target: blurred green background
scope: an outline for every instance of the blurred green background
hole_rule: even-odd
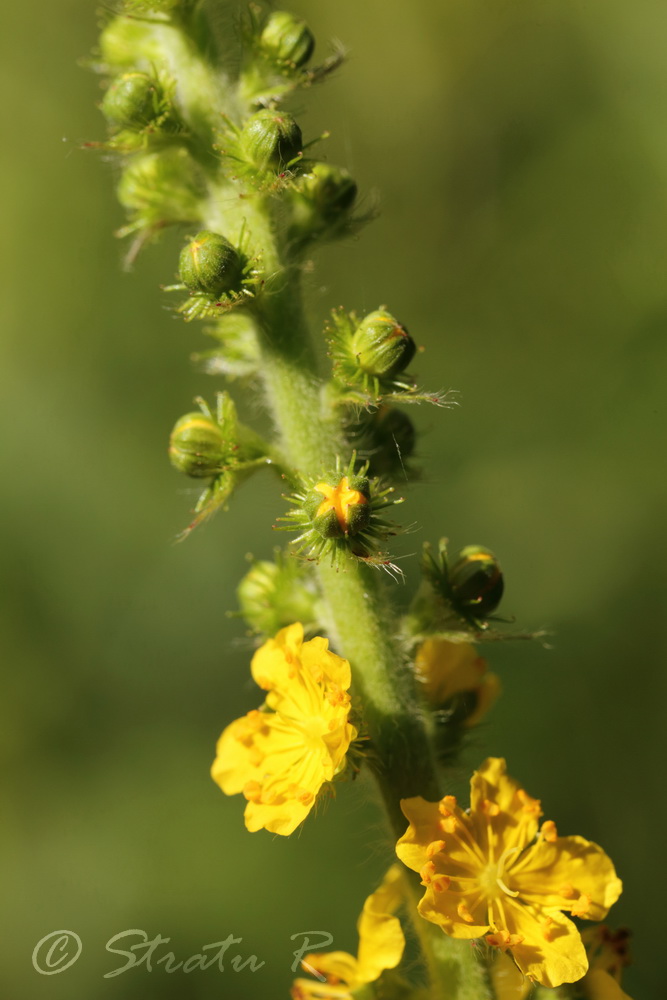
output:
[[[418,411],[424,484],[411,489],[402,517],[419,527],[401,543],[406,556],[445,533],[455,545],[483,543],[499,553],[506,576],[505,610],[527,628],[550,628],[553,649],[525,643],[488,648],[489,658],[504,680],[505,696],[469,748],[452,785],[463,790],[470,769],[488,754],[503,755],[564,833],[578,832],[605,845],[627,886],[610,922],[633,927],[636,963],[625,980],[633,998],[663,995],[656,957],[663,948],[665,789],[665,767],[664,567],[667,202],[667,8],[659,0],[568,2],[500,0],[321,0],[289,6],[308,18],[325,52],[328,37],[341,37],[350,49],[349,63],[331,82],[296,99],[307,136],[331,129],[325,155],[352,168],[368,205],[379,190],[382,215],[359,239],[321,251],[308,285],[315,329],[334,304],[368,311],[386,302],[427,350],[414,366],[430,386],[459,389],[459,409]],[[197,392],[212,397],[219,384],[190,368],[188,355],[205,343],[198,328],[173,321],[158,286],[172,278],[180,233],[147,251],[131,274],[122,271],[113,165],[79,149],[81,140],[104,136],[97,79],[76,64],[96,43],[96,8],[89,0],[63,0],[51,5],[8,4],[2,15],[3,152],[2,441],[3,706],[0,733],[5,781],[0,839],[3,890],[2,983],[4,995],[49,1000],[288,997],[294,933],[315,928],[333,933],[336,946],[353,949],[359,908],[390,853],[371,788],[363,781],[340,789],[336,802],[289,840],[244,832],[241,799],[226,799],[207,776],[216,738],[226,723],[258,702],[247,668],[250,649],[241,621],[226,617],[248,552],[267,557],[275,541],[269,526],[283,507],[272,481],[257,479],[211,525],[174,547],[193,498],[166,460],[166,436]],[[232,933],[244,940],[233,951],[265,961],[259,972],[147,973],[142,967],[105,980],[121,960],[104,952],[109,937],[131,927],[163,935],[181,959]],[[85,946],[79,962],[61,976],[39,976],[29,961],[36,941],[57,928],[77,930]],[[416,581],[416,559],[404,559],[409,584],[396,597],[406,601]]]

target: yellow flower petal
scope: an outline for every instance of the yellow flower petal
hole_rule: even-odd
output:
[[[242,718],[236,720],[225,728],[217,743],[216,756],[211,769],[212,777],[225,793],[229,795],[240,793],[248,782],[260,780],[263,775],[263,769],[259,765],[263,760],[263,755],[255,756],[252,751],[253,742],[258,738],[259,727],[264,725],[266,714],[255,711]]]
[[[268,640],[254,654],[251,664],[251,671],[253,678],[258,685],[266,690],[288,687],[293,677],[293,661],[298,658],[303,644],[303,626],[299,623],[295,623],[279,631],[275,637]]]
[[[500,758],[488,758],[479,770],[475,772],[471,781],[471,816],[478,840],[485,853],[493,850],[494,843],[501,843],[504,851],[513,848],[521,850],[534,839],[538,828],[538,820],[542,813],[539,801],[529,796],[522,788],[518,782],[507,775],[505,760]],[[488,821],[493,812],[493,823]]]
[[[401,800],[400,807],[410,824],[404,835],[398,841],[396,847],[396,854],[405,865],[415,871],[419,872],[430,858],[426,855],[428,845],[442,837],[442,832],[440,826],[441,815],[439,811],[439,804],[428,802],[419,796],[409,799]]]
[[[467,728],[477,725],[488,712],[500,695],[502,691],[502,687],[500,679],[498,675],[492,672],[488,672],[483,677],[476,691],[477,701],[474,711],[465,719],[464,726]]]
[[[393,915],[402,903],[402,871],[399,865],[393,865],[388,871],[378,889],[367,898],[357,925],[359,936],[358,958],[343,952],[336,952],[320,954],[308,954],[302,962],[305,969],[316,972],[326,977],[326,984],[300,979],[295,981],[292,991],[293,1000],[303,1000],[350,997],[360,986],[376,981],[385,970],[395,968],[401,960],[405,945],[405,940],[400,921]]]
[[[429,700],[442,704],[458,693],[473,691],[478,687],[487,668],[486,662],[471,644],[463,642],[457,643],[442,639],[427,639],[418,648],[415,660],[415,669],[418,677],[424,685],[425,692]]]
[[[545,986],[553,988],[565,983],[571,983],[581,979],[588,969],[588,960],[578,929],[570,919],[557,910],[548,911],[511,899],[503,900],[506,928],[510,934],[521,936],[521,942],[512,945],[512,954],[519,968],[523,973]]]
[[[461,894],[445,889],[439,893],[431,886],[427,886],[424,895],[418,905],[418,912],[427,920],[438,925],[450,936],[457,939],[470,940],[482,937],[489,931],[490,926],[486,919],[486,907],[479,899],[476,904],[468,905],[468,901],[463,902]]]
[[[618,982],[607,972],[601,969],[591,969],[584,978],[582,984],[585,996],[590,1000],[632,1000],[621,988]]]
[[[622,882],[617,878],[613,864],[601,847],[579,836],[558,837],[552,843],[542,838],[524,853],[516,863],[508,867],[508,883],[521,894],[521,898],[544,907],[573,910],[575,915],[598,921],[603,919],[622,891]]]
[[[358,924],[359,942],[356,981],[361,984],[375,981],[384,970],[395,968],[401,960],[405,946],[405,939],[400,922],[393,914],[400,907],[403,896],[400,888],[402,875],[399,865],[393,865],[386,874],[379,888],[366,899]]]

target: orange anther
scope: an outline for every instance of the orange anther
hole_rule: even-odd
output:
[[[571,909],[572,915],[576,917],[585,917],[589,910],[591,905],[591,898],[589,894],[582,893],[578,900],[573,905]]]
[[[542,813],[540,800],[535,799],[528,795],[522,788],[517,791],[517,795],[522,805],[522,811],[529,815],[538,816]]]
[[[495,933],[486,935],[485,940],[490,946],[497,947],[504,951],[509,947],[509,941],[510,935],[505,931],[500,931]]]
[[[456,817],[452,816],[448,816],[440,820],[438,824],[441,831],[447,834],[454,834],[458,825]]]
[[[250,746],[248,750],[248,759],[250,764],[254,767],[259,767],[265,759],[265,754],[255,746]]]
[[[259,803],[262,797],[262,788],[258,781],[248,781],[242,791],[245,798],[250,802]]]
[[[496,817],[500,812],[500,808],[498,804],[488,799],[484,799],[482,802],[482,810],[487,816],[492,817]]]
[[[446,817],[451,816],[456,807],[457,803],[455,796],[448,795],[443,798],[439,804],[439,810],[442,815]]]
[[[433,878],[431,883],[433,888],[436,892],[442,892],[447,890],[451,884],[451,880],[448,876],[444,875],[438,875]]]
[[[426,849],[426,854],[429,859],[433,857],[437,854],[441,852],[445,849],[445,840],[437,840],[430,843]]]
[[[558,894],[567,899],[574,899],[578,895],[578,891],[569,883],[568,883],[561,886],[558,890]]]
[[[431,882],[433,877],[436,873],[436,865],[430,860],[420,871],[420,876],[422,880],[422,884],[427,885]]]
[[[469,924],[474,924],[475,922],[474,918],[467,906],[463,903],[460,903],[457,908],[457,912],[460,918],[465,922]]]
[[[542,931],[544,939],[548,942],[551,942],[553,937],[553,929],[552,931],[553,920],[551,917],[548,917],[542,922],[543,926],[543,931]]]
[[[558,831],[555,822],[551,820],[546,820],[541,827],[541,834],[546,841],[552,843],[556,841],[558,837]]]

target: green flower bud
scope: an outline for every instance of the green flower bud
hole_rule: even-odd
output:
[[[301,564],[292,558],[285,559],[277,551],[276,562],[262,561],[256,562],[239,584],[237,592],[241,614],[255,631],[273,636],[282,628],[296,621],[302,622],[307,631],[309,625],[317,620],[317,596]]]
[[[152,31],[152,25],[136,18],[129,18],[121,15],[116,17],[107,24],[101,33],[100,46],[102,60],[105,65],[119,69],[135,67],[140,62],[146,69],[153,63],[158,63],[162,55],[159,36]]]
[[[309,517],[315,530],[324,538],[339,538],[345,536],[354,536],[368,526],[372,511],[370,503],[371,496],[369,480],[363,476],[347,475],[337,480],[318,482],[305,498],[304,508]]]
[[[302,133],[294,118],[285,112],[273,110],[263,110],[254,114],[245,122],[241,134],[241,147],[248,160],[258,168],[279,171],[299,154],[302,148]]]
[[[198,217],[203,189],[196,165],[185,149],[170,147],[155,153],[141,154],[130,159],[121,177],[118,187],[118,197],[123,207],[139,215],[145,225],[165,222],[187,222]]]
[[[496,559],[491,551],[480,546],[471,545],[462,549],[453,565],[449,568],[449,587],[452,599],[456,606],[471,613],[476,617],[485,618],[497,608],[503,595],[504,585],[503,575]]]
[[[212,476],[219,472],[223,464],[227,447],[221,428],[213,418],[199,411],[186,414],[177,421],[171,433],[169,447],[169,458],[174,467],[187,475],[198,478]]]
[[[260,38],[260,45],[266,54],[278,63],[285,64],[295,67],[301,67],[310,59],[315,45],[315,38],[304,21],[287,12],[281,11],[275,11],[269,16]]]
[[[323,163],[316,163],[296,179],[292,193],[292,227],[295,235],[308,236],[322,231],[344,221],[354,204],[357,194],[357,184],[345,169]]]
[[[204,229],[180,251],[179,271],[182,282],[192,293],[202,293],[215,297],[239,287],[242,275],[242,264],[236,249],[223,236]]]
[[[413,454],[416,441],[416,433],[414,425],[408,416],[403,411],[391,406],[384,405],[371,412],[365,411],[353,422],[347,425],[346,432],[350,441],[359,455],[369,461],[369,473],[374,476],[386,476],[391,477],[398,473],[404,475],[406,471],[404,463]]]
[[[409,364],[415,354],[416,346],[406,329],[390,314],[384,310],[378,310],[367,315],[352,335],[351,350],[356,357],[359,367],[367,374],[379,378],[391,376],[403,371]]]
[[[120,128],[141,129],[158,117],[159,111],[160,92],[155,80],[146,74],[138,72],[134,72],[121,75],[112,82],[104,97],[101,106],[104,115],[111,124]]]

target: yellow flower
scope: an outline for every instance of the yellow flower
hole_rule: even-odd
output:
[[[403,876],[399,865],[392,865],[378,889],[366,899],[357,925],[359,944],[357,958],[343,951],[307,955],[303,961],[303,967],[325,978],[326,982],[301,979],[295,980],[291,995],[294,1000],[338,1000],[351,997],[353,992],[362,986],[378,979],[384,970],[396,968],[401,959],[406,944],[400,921],[393,915],[402,903],[400,883]]]
[[[442,639],[427,639],[417,650],[415,668],[418,678],[423,684],[426,697],[432,704],[441,706],[457,695],[473,692],[475,696],[475,705],[463,723],[467,727],[477,724],[489,709],[500,693],[500,681],[496,674],[489,672],[487,663],[468,642],[457,643]]]
[[[601,920],[620,894],[622,887],[612,863],[600,847],[578,836],[559,837],[553,821],[543,822],[538,836],[538,820],[542,813],[539,801],[532,798],[506,773],[505,760],[490,757],[471,778],[471,811],[463,813],[453,796],[445,796],[440,803],[430,803],[419,797],[403,800],[401,805],[410,825],[396,847],[399,858],[409,867],[419,872],[426,890],[418,908],[422,916],[435,923],[452,937],[467,939],[485,937],[488,944],[510,951],[521,972],[549,988],[577,981],[587,972],[588,960],[578,929],[561,911],[568,910],[573,916]]]
[[[303,821],[313,806],[321,787],[344,768],[346,752],[358,733],[349,722],[350,698],[347,692],[351,682],[349,662],[328,650],[328,641],[320,636],[304,643],[302,624],[296,623],[283,629],[256,651],[251,664],[252,675],[257,684],[268,692],[264,706],[231,723],[221,734],[211,772],[213,778],[226,794],[243,793],[247,801],[244,817],[247,829],[252,832],[264,828],[277,834],[288,835]]]

